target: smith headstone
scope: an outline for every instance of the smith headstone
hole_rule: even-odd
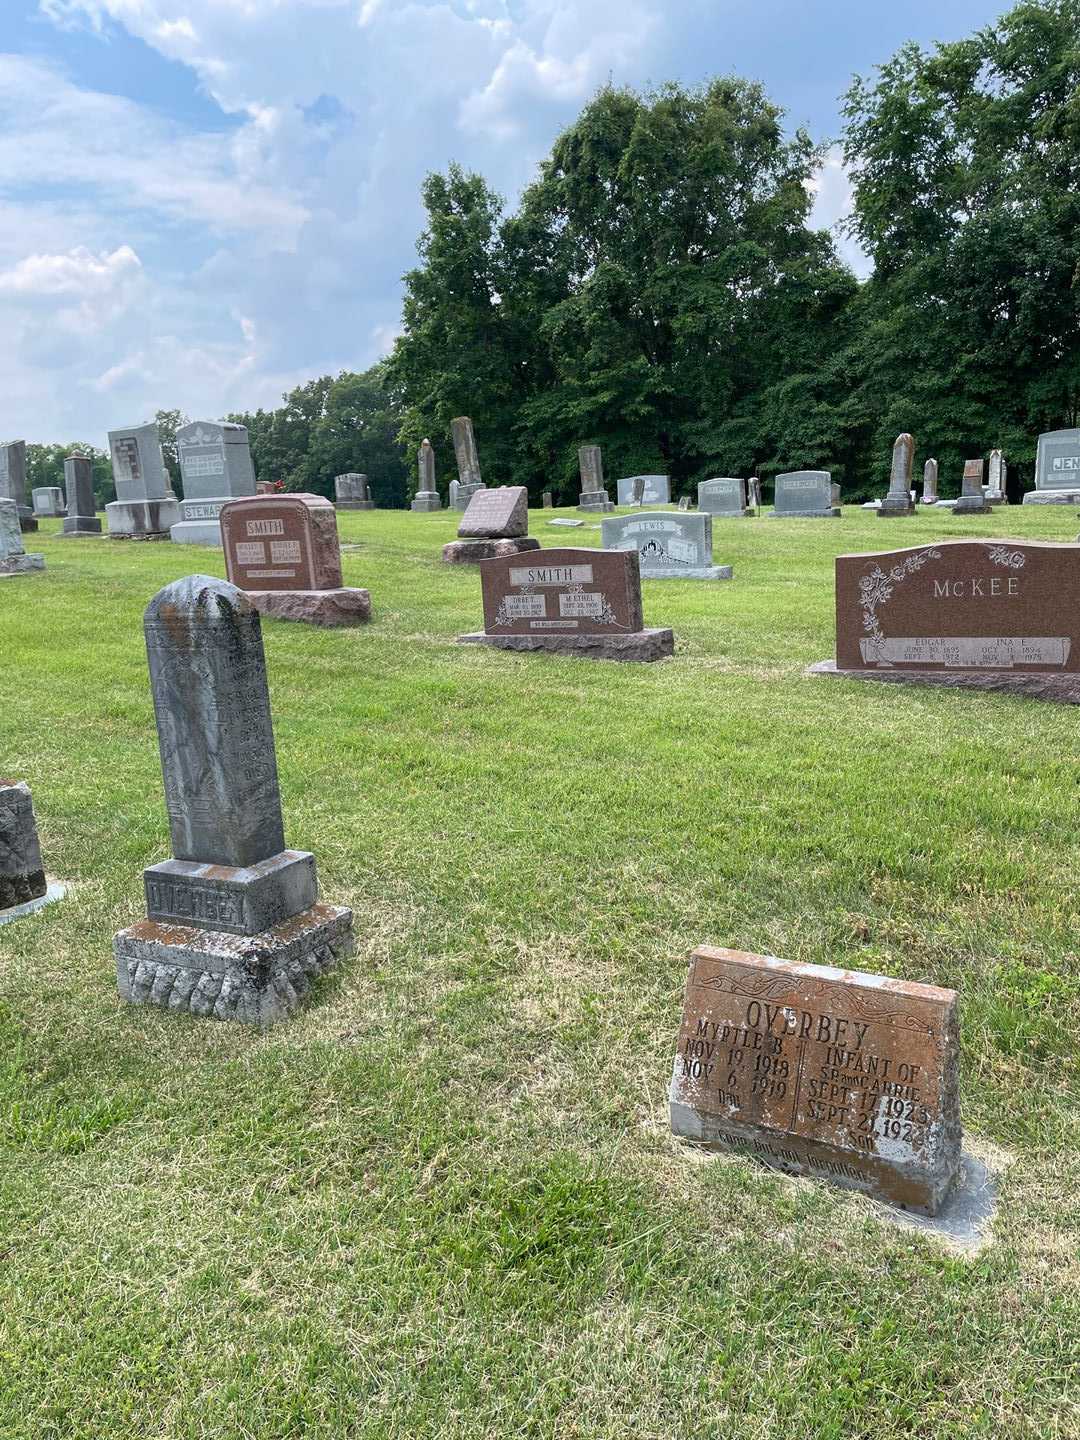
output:
[[[712,553],[712,517],[709,513],[685,514],[670,512],[643,512],[637,515],[605,517],[602,521],[602,542],[605,550],[634,550],[638,554],[641,578],[714,580],[732,578],[732,567],[714,565]]]
[[[110,455],[117,499],[105,506],[109,536],[119,539],[158,539],[167,537],[171,528],[180,520],[180,510],[164,463],[157,424],[151,423],[109,432]]]
[[[458,637],[462,643],[483,644],[511,650],[545,650],[597,659],[654,660],[673,653],[673,639],[671,629],[644,629],[639,566],[636,551],[606,551],[560,548],[485,561],[480,565],[485,631]]]
[[[129,1001],[265,1025],[290,1013],[312,979],[352,949],[351,912],[319,904],[314,855],[285,849],[276,761],[259,614],[244,594],[226,582],[197,574],[168,585],[151,601],[143,618],[174,858],[148,868],[144,875],[148,919],[114,937],[119,994]]]
[[[620,478],[617,482],[617,502],[619,506],[640,505],[664,505],[670,503],[670,478],[666,475],[647,475]]]
[[[95,499],[93,485],[92,462],[87,456],[71,455],[64,460],[64,469],[66,500],[66,517],[63,522],[62,533],[64,537],[72,537],[101,534],[102,525],[95,513]]]
[[[849,970],[790,962],[734,950],[702,947],[692,957],[670,1091],[672,1132],[718,1150],[745,1151],[780,1169],[824,1179],[923,1214],[937,1215],[955,1180],[960,1162],[962,1137],[959,1111],[957,997],[955,991]]]
[[[256,486],[247,428],[239,424],[211,421],[196,421],[177,430],[177,446],[184,496],[180,506],[181,516],[170,532],[173,543],[222,545],[220,517],[223,506],[231,499],[255,496]]]
[[[739,518],[752,514],[747,502],[746,482],[740,478],[716,477],[699,483],[697,489],[699,511],[706,512],[718,518]]]
[[[1025,493],[1022,503],[1026,505],[1043,504],[1080,504],[1080,427],[1043,433],[1038,437],[1035,474],[1036,490]]]
[[[830,471],[800,471],[780,474],[775,477],[774,506],[771,515],[775,518],[837,518],[841,515],[839,505],[834,502],[834,494]]]

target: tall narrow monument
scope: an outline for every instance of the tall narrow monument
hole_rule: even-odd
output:
[[[71,455],[65,459],[64,466],[66,501],[66,517],[63,522],[62,535],[67,538],[89,535],[101,535],[102,525],[95,512],[95,500],[93,488],[92,463],[88,457],[80,455]]]
[[[877,511],[879,518],[912,515],[915,509],[911,494],[914,451],[914,438],[905,431],[896,438],[893,450],[888,493]]]
[[[471,417],[463,416],[452,419],[453,444],[458,471],[459,485],[451,507],[465,511],[473,495],[485,488],[481,476],[478,454]]]
[[[243,593],[222,580],[195,574],[163,588],[147,606],[144,625],[173,857],[144,871],[148,919],[119,933],[114,941],[120,995],[129,1001],[265,1025],[290,1014],[314,978],[353,950],[352,911],[319,903],[314,855],[284,848],[284,835],[260,617]]]
[[[0,443],[0,499],[11,499],[16,505],[21,529],[25,532],[37,532],[38,525],[28,493],[25,440]]]
[[[986,497],[991,505],[1008,505],[1007,488],[1007,466],[1003,456],[1003,452],[999,449],[994,449],[989,455]]]
[[[992,510],[984,492],[984,461],[979,458],[965,462],[961,495],[953,509],[953,514],[988,514]]]
[[[934,505],[938,503],[938,462],[933,458],[928,458],[924,465],[922,503],[926,505]]]
[[[117,500],[106,505],[107,526],[110,537],[118,539],[167,539],[171,526],[179,520],[179,507],[163,460],[157,423],[150,423],[109,432],[110,453]]]
[[[415,512],[427,512],[440,510],[443,505],[436,486],[434,452],[429,439],[424,438],[418,452],[418,489],[410,508]]]
[[[604,482],[601,446],[595,445],[580,446],[578,452],[581,489],[578,505],[579,510],[590,512],[605,512],[614,510],[615,506],[608,496]]]

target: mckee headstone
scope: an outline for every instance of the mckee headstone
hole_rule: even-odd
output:
[[[746,482],[740,478],[716,477],[699,483],[697,489],[699,511],[708,513],[718,518],[741,518],[753,513],[747,502]]]
[[[371,605],[369,590],[343,586],[336,512],[330,501],[310,493],[247,497],[224,503],[219,516],[229,582],[244,591],[257,610],[266,616],[330,627],[360,624],[370,619]]]
[[[119,539],[167,539],[171,528],[180,520],[180,510],[163,460],[157,423],[150,423],[109,432],[109,445],[117,499],[105,506],[109,537]]]
[[[336,507],[341,510],[368,510],[374,508],[374,501],[371,499],[367,475],[354,472],[350,472],[335,477],[335,487]]]
[[[912,474],[914,455],[914,438],[905,431],[897,437],[893,449],[888,492],[877,511],[879,518],[914,515],[915,507],[912,498]]]
[[[644,629],[639,568],[636,552],[556,548],[521,557],[510,556],[485,561],[480,565],[485,631],[458,636],[459,643],[486,645],[509,650],[546,651],[592,659],[651,661],[673,654],[673,637],[671,629]]]
[[[528,493],[525,486],[476,489],[458,527],[458,540],[444,545],[441,558],[448,563],[474,563],[498,556],[509,555],[540,549],[539,541],[528,536]]]
[[[184,494],[179,522],[171,527],[170,536],[174,543],[221,546],[220,512],[229,499],[255,496],[256,485],[246,426],[227,422],[196,421],[177,430],[177,447]]]
[[[731,949],[701,947],[692,955],[670,1091],[672,1133],[717,1150],[744,1151],[781,1170],[820,1178],[925,1215],[937,1215],[954,1184],[962,1157],[958,1073],[959,1028],[956,991],[857,971],[781,960]]]
[[[32,500],[34,513],[37,518],[62,518],[65,512],[65,506],[63,490],[59,487],[37,487],[32,490]]]
[[[1006,691],[1080,704],[1080,545],[1025,541],[949,540],[894,551],[839,556],[836,560],[836,659],[813,666],[814,672],[889,681]]]
[[[454,451],[459,474],[459,484],[452,500],[452,508],[465,510],[474,495],[484,488],[481,475],[477,448],[471,419],[466,416],[453,418],[451,423]]]
[[[652,505],[662,505],[670,503],[670,478],[666,475],[641,475],[621,478],[616,481],[618,506],[624,506],[645,504]]]
[[[119,993],[126,1000],[194,1014],[266,1025],[292,1012],[312,980],[354,949],[351,911],[319,903],[314,855],[285,848],[272,723],[259,615],[245,595],[224,581],[194,574],[163,588],[147,606],[144,624],[173,857],[144,871],[147,919],[117,934],[114,941]]]
[[[0,580],[34,571],[45,570],[45,560],[42,554],[25,554],[17,507],[13,500],[5,498],[0,500]]]
[[[579,447],[578,453],[581,491],[577,508],[584,511],[599,512],[611,511],[615,508],[607,493],[604,483],[601,447],[593,445]]]
[[[64,470],[66,497],[66,517],[63,521],[62,536],[66,538],[101,534],[102,525],[95,513],[95,499],[93,486],[92,463],[88,457],[80,455],[71,455],[64,460]]]
[[[924,465],[922,503],[926,505],[934,505],[938,503],[938,462],[933,458],[928,458]]]
[[[1002,450],[995,449],[990,453],[988,465],[988,480],[986,490],[986,498],[991,505],[1008,505],[1007,488],[1007,467]]]
[[[834,503],[834,494],[830,471],[799,471],[780,474],[774,478],[774,508],[770,513],[773,518],[839,518],[841,513],[838,505]]]
[[[411,510],[415,512],[429,512],[441,510],[442,502],[436,486],[434,453],[430,441],[425,437],[418,451],[418,490],[411,503]]]
[[[0,779],[0,921],[6,911],[46,896],[48,886],[42,862],[30,790],[25,783]]]
[[[1035,475],[1036,489],[1025,493],[1022,501],[1024,505],[1047,504],[1080,504],[1080,427],[1042,433],[1038,436]]]
[[[984,462],[981,458],[967,461],[964,467],[961,495],[952,511],[953,514],[988,514],[992,510],[985,496],[983,482]]]
[[[641,578],[646,579],[679,579],[716,580],[732,578],[732,566],[713,564],[712,547],[712,516],[707,513],[689,514],[669,512],[643,512],[634,516],[607,516],[601,521],[602,543],[605,550],[625,551],[632,550],[638,554]]]
[[[32,533],[39,528],[29,497],[26,462],[26,443],[22,440],[0,443],[0,498],[10,499],[15,502],[21,527],[24,532]]]

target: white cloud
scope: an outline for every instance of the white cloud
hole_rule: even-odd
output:
[[[50,297],[60,295],[82,297],[95,296],[114,291],[129,278],[141,271],[141,261],[131,246],[122,245],[111,253],[96,254],[81,246],[62,254],[31,254],[7,270],[0,270],[0,293],[24,297]]]
[[[854,206],[854,195],[852,185],[843,162],[841,147],[833,146],[825,154],[822,164],[809,186],[814,198],[809,223],[813,228],[831,230],[838,252],[860,278],[866,278],[873,268],[871,259],[854,240],[840,228],[840,223],[852,213]]]

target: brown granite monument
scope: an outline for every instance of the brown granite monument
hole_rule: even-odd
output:
[[[671,629],[644,629],[638,552],[561,548],[483,561],[480,566],[485,630],[457,637],[460,643],[485,645],[512,650],[553,652],[595,659],[651,661],[673,654],[673,637]]]
[[[859,972],[785,961],[735,950],[701,947],[692,956],[670,1091],[672,1133],[720,1150],[743,1149],[780,1169],[825,1179],[922,1214],[936,1216],[954,1182],[962,1155],[958,1092],[958,1024],[956,991]]]
[[[446,563],[474,563],[495,557],[516,554],[540,548],[539,541],[528,536],[528,492],[524,485],[492,488],[475,487],[458,527],[459,539],[443,546],[442,557]]]
[[[293,620],[329,627],[361,624],[371,618],[370,593],[365,589],[343,586],[335,507],[328,500],[310,493],[283,495],[258,495],[231,500],[221,507],[220,522],[229,583],[244,591],[257,610],[268,617]]]
[[[1030,541],[950,540],[892,551],[836,557],[836,659],[811,667],[816,673],[1010,691],[1080,704],[1080,545]]]

